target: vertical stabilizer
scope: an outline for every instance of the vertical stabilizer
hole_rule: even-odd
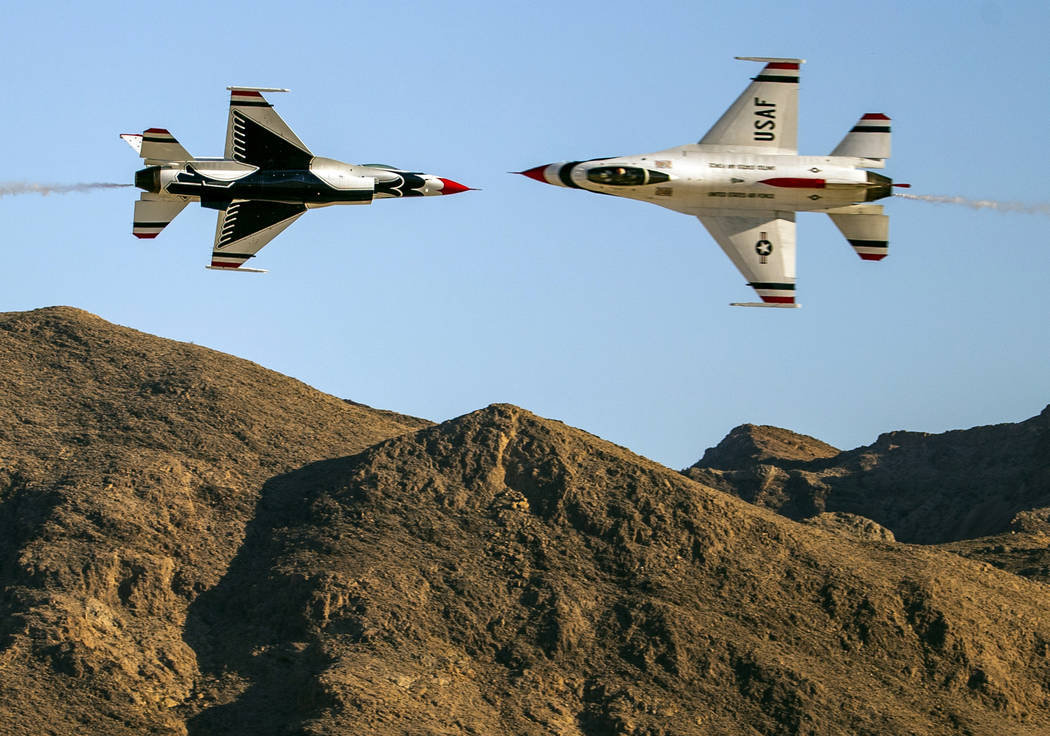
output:
[[[830,218],[863,260],[876,261],[885,258],[888,253],[888,233],[889,217],[884,214],[882,205],[854,205],[827,212]]]

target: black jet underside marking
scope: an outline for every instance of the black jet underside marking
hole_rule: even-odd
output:
[[[234,110],[234,147],[233,158],[238,161],[258,166],[262,169],[308,169],[313,155],[268,130],[238,111]]]
[[[375,186],[376,193],[385,193],[395,197],[409,197],[424,196],[421,190],[426,183],[422,177],[412,172],[396,172],[399,178],[395,180],[381,181],[377,180]]]
[[[175,181],[167,186],[168,193],[201,198],[202,206],[223,210],[228,203],[237,200],[256,200],[286,204],[315,203],[360,202],[372,201],[374,191],[370,188],[339,190],[331,187],[310,171],[302,169],[294,170],[279,169],[275,170],[259,170],[232,182],[212,180],[196,171],[185,171],[177,173]]]
[[[224,218],[223,230],[216,248],[221,248],[250,236],[255,233],[299,215],[306,211],[305,205],[268,202],[238,202],[230,205]]]

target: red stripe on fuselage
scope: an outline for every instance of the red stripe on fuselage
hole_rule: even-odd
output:
[[[771,62],[766,65],[765,70],[799,70],[800,66],[798,63],[776,62]]]
[[[861,120],[882,120],[889,121],[890,119],[887,115],[880,113],[869,113],[862,116]]]
[[[825,188],[826,180],[814,178],[797,178],[786,177],[782,178],[772,178],[758,181],[761,183],[776,187],[791,188]]]
[[[794,296],[768,296],[760,295],[761,299],[765,302],[770,303],[794,303]]]

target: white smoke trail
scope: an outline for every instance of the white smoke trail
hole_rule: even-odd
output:
[[[930,202],[941,204],[956,204],[978,210],[989,209],[1006,213],[1043,215],[1050,216],[1050,203],[1027,204],[1018,202],[1006,202],[994,200],[976,200],[958,196],[928,195],[917,195],[905,193],[895,193],[894,196],[906,199]]]
[[[38,194],[46,196],[52,194],[64,194],[74,192],[86,192],[99,189],[122,188],[134,186],[130,184],[97,182],[66,184],[49,184],[33,182],[0,182],[0,198],[7,196],[14,196],[28,194]]]

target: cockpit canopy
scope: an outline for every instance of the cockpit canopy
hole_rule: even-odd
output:
[[[597,184],[615,186],[639,186],[669,181],[669,176],[663,172],[653,171],[638,167],[618,166],[602,166],[589,169],[586,174],[588,181]]]

